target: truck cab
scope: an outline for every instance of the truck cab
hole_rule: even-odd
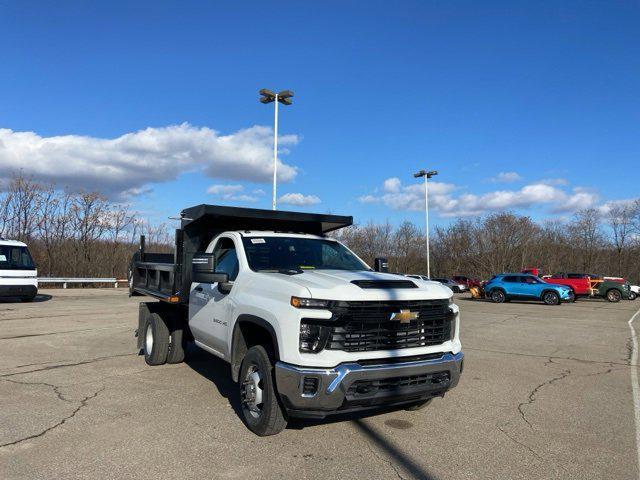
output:
[[[38,283],[37,278],[37,269],[26,244],[22,242],[13,240],[0,239],[0,298],[18,298],[24,301],[32,301],[37,294]]]
[[[442,396],[457,384],[462,370],[463,356],[459,335],[459,312],[450,290],[441,284],[373,270],[346,246],[325,234],[330,230],[351,224],[351,217],[206,206],[205,211],[213,212],[217,227],[233,225],[234,229],[205,228],[206,221],[198,227],[197,242],[188,226],[202,216],[202,211],[185,211],[188,220],[177,237],[176,258],[190,258],[189,266],[146,263],[144,252],[133,263],[133,286],[140,292],[165,301],[142,305],[138,329],[140,345],[149,365],[184,359],[184,339],[192,339],[197,346],[230,363],[247,427],[259,435],[277,434],[291,417],[321,418],[332,414],[392,405],[418,409],[437,396]],[[170,288],[152,280],[163,271],[171,273],[164,280],[180,287]],[[202,228],[214,234],[208,239]]]

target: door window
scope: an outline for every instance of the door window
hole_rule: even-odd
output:
[[[239,266],[236,248],[232,239],[228,238],[222,238],[217,243],[214,249],[215,267],[216,272],[227,273],[229,277],[229,281],[235,281],[239,271]]]

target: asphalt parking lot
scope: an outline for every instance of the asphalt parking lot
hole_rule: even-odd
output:
[[[640,306],[640,301],[610,304],[600,300],[583,300],[557,307],[512,302],[502,305],[473,301],[458,295],[462,314],[462,342],[466,354],[465,371],[458,387],[419,412],[393,411],[315,423],[297,423],[276,437],[258,438],[246,429],[236,412],[235,388],[225,363],[197,349],[186,364],[148,367],[136,351],[134,337],[139,297],[129,298],[124,290],[45,290],[34,304],[0,303],[0,478],[7,479],[308,478],[423,478],[446,479],[478,478],[525,479],[572,478],[623,479],[638,478],[633,399],[630,378],[630,332],[627,322]]]

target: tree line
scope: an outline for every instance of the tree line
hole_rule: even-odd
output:
[[[616,203],[605,212],[594,209],[580,210],[568,221],[553,220],[537,223],[529,217],[509,212],[496,213],[470,219],[460,218],[447,225],[433,228],[431,238],[431,272],[433,277],[447,277],[459,274],[485,279],[495,273],[521,270],[526,267],[538,267],[549,273],[569,271],[625,277],[634,282],[640,282],[638,263],[640,256],[640,201]],[[20,240],[27,243],[42,276],[101,277],[126,278],[130,257],[137,249],[140,234],[145,234],[149,251],[171,252],[173,248],[173,226],[165,223],[155,225],[125,205],[111,201],[96,192],[70,192],[17,175],[8,181],[0,196],[0,237]],[[334,236],[344,242],[371,266],[379,256],[388,258],[391,271],[405,273],[426,273],[426,246],[424,230],[409,221],[395,227],[387,223],[357,225],[337,231]]]
[[[509,212],[501,212],[470,219],[459,218],[446,226],[439,226],[433,229],[430,239],[430,264],[432,277],[448,277],[462,275],[485,279],[496,273],[520,271],[528,267],[539,267],[546,273],[575,272],[624,277],[635,283],[640,283],[640,200],[612,205],[606,212],[595,209],[580,210],[568,221],[550,220],[538,224],[529,217]],[[426,243],[424,231],[411,222],[405,222],[395,228],[388,223],[353,226],[338,233],[336,237],[343,241],[371,266],[376,255],[388,257],[391,272],[426,274]]]
[[[127,205],[111,201],[97,192],[73,192],[57,189],[55,185],[38,182],[22,176],[15,176],[9,180],[0,196],[0,238],[20,240],[27,243],[37,265],[39,276],[72,277],[126,278],[131,257],[138,247],[139,235],[144,234],[150,249],[158,251],[171,251],[173,239],[167,224],[155,225],[131,211]]]

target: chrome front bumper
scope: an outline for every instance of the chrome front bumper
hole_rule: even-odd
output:
[[[344,363],[330,369],[301,367],[277,361],[275,368],[277,390],[286,409],[293,415],[321,417],[325,415],[355,408],[362,408],[410,402],[441,395],[458,384],[463,365],[463,352],[457,354],[445,353],[439,358],[411,362],[385,363],[370,365],[363,365],[359,363]],[[398,382],[398,385],[382,391],[374,386],[386,381]],[[353,391],[352,386],[356,388],[363,384],[362,390],[370,388],[372,392]],[[315,389],[308,387],[316,385]]]

